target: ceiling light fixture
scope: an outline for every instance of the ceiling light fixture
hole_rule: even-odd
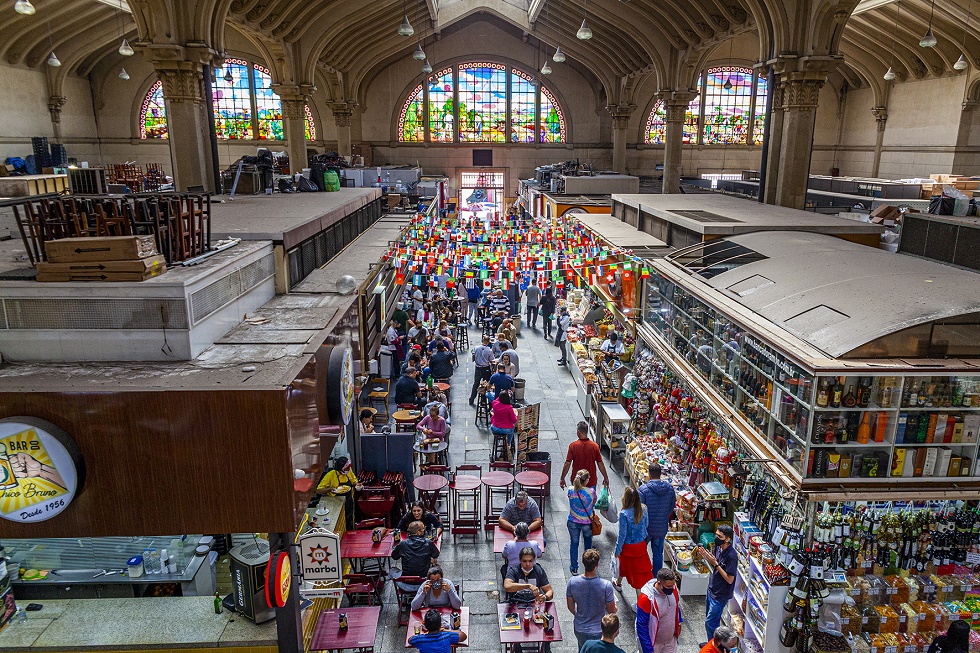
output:
[[[36,10],[35,8],[29,0],[17,0],[14,5],[14,9],[18,14],[27,15],[31,15],[35,14]]]
[[[592,38],[593,34],[592,30],[588,27],[587,22],[587,0],[586,1],[584,7],[585,10],[582,23],[576,34],[576,37],[581,40],[588,40]]]
[[[118,53],[123,56],[126,57],[132,56],[135,52],[131,46],[126,38],[123,38],[120,46],[118,50]]]
[[[425,60],[426,56],[424,51],[421,46],[420,42],[419,42],[416,49],[413,53],[413,58],[420,61]]]
[[[234,82],[234,77],[229,67],[226,66],[225,73],[223,77],[224,81],[230,84]]]
[[[555,63],[561,63],[565,61],[566,57],[565,53],[561,50],[560,46],[558,46],[552,58]]]
[[[47,65],[54,67],[59,67],[62,65],[60,61],[55,54],[53,50],[49,56],[47,60]]]
[[[556,50],[552,58],[555,63],[563,63],[566,59],[566,55],[561,49],[560,45],[561,29],[561,4],[559,1],[558,6],[558,16],[556,34],[557,32],[557,37]]]
[[[424,63],[422,67],[422,72],[426,74],[429,74],[433,72],[433,69],[429,62],[427,58],[426,58]]]
[[[964,25],[964,29],[963,40],[961,49],[962,53],[958,59],[953,65],[953,69],[959,71],[965,70],[969,67],[969,63],[965,56],[966,48],[966,40],[968,31],[972,16],[972,0],[968,4],[968,10],[967,19]]]
[[[962,53],[957,61],[953,65],[953,69],[960,71],[965,70],[969,65],[964,55]]]
[[[127,72],[125,68],[123,67],[118,75],[120,79],[125,80],[129,80],[130,76]]]
[[[883,79],[887,81],[892,81],[896,78],[896,74],[891,66],[890,66],[883,76]]]
[[[901,8],[901,0],[897,4],[897,10],[892,34],[893,36],[891,47],[891,59],[889,67],[883,76],[884,81],[892,81],[896,78],[896,74],[893,69],[895,55],[896,37]]]
[[[546,59],[545,64],[541,67],[540,71],[542,75],[550,75],[552,72],[552,70]]]
[[[927,30],[919,42],[920,47],[927,48],[934,47],[937,43],[937,39],[933,33],[932,26],[934,16],[935,0],[932,0],[930,18]]]
[[[726,90],[730,90],[732,89],[734,85],[732,83],[730,78],[728,78],[722,87]]]
[[[398,34],[404,37],[408,37],[414,35],[414,29],[410,23],[406,13],[403,17],[403,20],[401,24],[398,29]]]

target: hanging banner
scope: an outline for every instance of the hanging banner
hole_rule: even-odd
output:
[[[335,533],[320,529],[315,529],[301,536],[298,543],[300,571],[304,581],[341,581],[343,576],[340,552],[340,538]]]

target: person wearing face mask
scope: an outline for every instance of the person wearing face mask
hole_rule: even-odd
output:
[[[520,564],[509,568],[503,585],[509,601],[534,602],[538,603],[553,600],[553,590],[544,568],[536,562],[536,555],[533,549],[529,546],[520,551]]]
[[[676,582],[676,576],[670,568],[661,568],[654,579],[647,582],[638,593],[636,615],[636,631],[641,653],[675,653],[681,628],[682,619]]]
[[[738,637],[733,630],[725,626],[719,626],[715,631],[713,636],[707,643],[703,645],[699,653],[737,653],[738,649]]]
[[[734,591],[734,583],[738,562],[738,556],[732,544],[733,532],[731,526],[723,524],[716,528],[713,554],[699,545],[698,551],[705,562],[713,569],[707,590],[705,627],[708,640],[712,638],[721,621],[722,614],[726,605],[733,595]]]

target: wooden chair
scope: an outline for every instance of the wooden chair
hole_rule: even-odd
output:
[[[385,525],[384,519],[380,518],[372,518],[359,521],[354,525],[353,530],[372,530],[379,527],[384,527]]]
[[[398,618],[398,626],[406,626],[409,622],[411,610],[411,602],[417,592],[417,589],[411,591],[402,589],[398,584],[413,585],[422,585],[426,580],[417,576],[402,576],[394,581],[394,584],[399,611]]]
[[[371,390],[368,395],[368,407],[376,408],[375,423],[387,423],[390,417],[389,410],[389,403],[391,382],[391,378],[372,377],[368,384]]]
[[[109,199],[95,202],[96,220],[96,231],[99,236],[117,236],[132,235],[132,230],[130,219],[121,209],[120,205],[116,201]]]
[[[383,577],[376,577],[366,574],[345,574],[343,578],[344,584],[344,595],[347,599],[350,607],[358,606],[364,600],[368,606],[373,606],[376,600],[378,605],[383,605],[381,589],[385,583]]]

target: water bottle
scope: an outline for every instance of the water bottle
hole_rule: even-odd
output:
[[[151,568],[150,550],[149,547],[145,547],[142,556],[144,573],[148,574],[152,573]]]
[[[18,619],[19,624],[26,624],[28,620],[27,614],[25,609],[22,608],[17,611]]]
[[[155,548],[150,548],[150,573],[155,574],[160,574],[160,556]]]

